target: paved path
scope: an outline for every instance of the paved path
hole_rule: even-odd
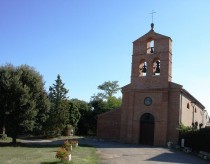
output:
[[[100,156],[102,160],[101,163],[104,164],[170,164],[210,164],[210,162],[199,158],[193,155],[188,154],[177,150],[171,150],[166,148],[156,147],[151,147],[139,145],[125,144],[114,142],[99,141],[95,139],[79,139],[79,143],[83,144],[87,144],[93,146],[97,148],[97,152]],[[58,145],[58,144],[62,145],[65,139],[57,140],[50,140],[35,139],[31,140],[24,140],[20,141],[23,143],[27,143],[43,145]]]
[[[91,139],[84,139],[80,141],[80,143],[92,145],[97,148],[97,151],[100,155],[102,159],[102,164],[168,164],[166,163],[175,164],[210,164],[210,162],[208,162],[197,157],[180,151],[167,149],[168,148],[153,147],[149,147],[137,145],[125,144],[120,143],[110,142],[99,141]]]

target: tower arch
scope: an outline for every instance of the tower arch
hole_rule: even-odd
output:
[[[145,59],[141,59],[143,60],[140,60],[139,69],[139,77],[142,77],[147,75],[147,61]]]
[[[155,49],[154,51],[154,46],[155,42],[153,38],[148,38],[147,43],[147,54],[152,53],[154,53]]]
[[[161,69],[161,62],[159,57],[155,57],[152,64],[153,68],[153,75],[160,75]]]

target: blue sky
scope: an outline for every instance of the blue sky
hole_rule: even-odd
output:
[[[62,79],[69,91],[70,98],[76,98],[88,101],[93,94],[98,92],[97,86],[108,80],[118,80],[121,87],[130,83],[132,48],[132,42],[150,30],[151,16],[149,13],[153,10],[157,12],[154,16],[155,31],[161,34],[166,35],[171,37],[173,41],[173,82],[179,83],[202,103],[210,114],[210,90],[209,86],[210,82],[210,39],[210,12],[209,8],[210,4],[210,0],[178,0],[174,1],[162,0],[152,0],[148,1],[134,0],[17,0],[0,0],[0,65],[4,65],[10,63],[16,66],[23,64],[27,64],[33,67],[42,74],[46,84],[45,86],[47,90],[55,81],[57,74],[60,74]]]

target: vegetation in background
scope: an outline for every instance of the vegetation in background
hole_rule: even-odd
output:
[[[92,96],[92,99],[96,100],[99,99],[106,99],[106,100],[110,97],[114,97],[114,93],[115,95],[120,89],[119,84],[118,86],[118,81],[105,81],[104,83],[98,86],[98,89],[104,92],[101,92],[97,93],[97,95]]]
[[[77,135],[92,135],[94,130],[96,129],[93,129],[94,126],[93,121],[93,117],[94,119],[92,108],[90,104],[84,101],[76,99],[73,99],[69,101],[76,106],[79,111],[80,115],[80,119],[78,121]]]
[[[210,139],[209,141],[210,135],[210,129],[208,128],[203,128],[198,130],[184,131],[180,131],[180,143],[182,138],[183,140],[184,138],[185,143],[184,141],[185,147],[189,147],[192,148],[193,151],[205,151],[210,152]]]
[[[77,127],[78,123],[80,119],[81,115],[78,108],[75,104],[70,101],[68,101],[68,104],[69,108],[68,106],[69,112],[69,122],[67,122],[75,128],[73,129],[77,131],[78,128]]]
[[[33,130],[38,131],[42,128],[43,123],[46,121],[47,117],[46,113],[48,112],[50,105],[47,95],[46,91],[44,89],[44,83],[41,75],[31,67],[26,65],[22,65],[18,67],[14,67],[13,65],[0,66],[0,69],[0,112],[0,124],[3,129],[3,135],[5,132],[5,128],[7,134],[13,138],[13,142],[16,143],[16,139],[19,134],[24,133],[32,132]]]
[[[177,131],[178,129],[180,133],[183,132],[192,131],[192,127],[186,126],[182,123],[181,123],[177,129]]]
[[[68,89],[65,88],[65,84],[63,83],[60,75],[58,75],[53,85],[49,87],[49,93],[46,92],[44,88],[44,83],[41,75],[33,68],[26,65],[22,65],[18,67],[9,64],[0,67],[0,109],[0,131],[1,139],[5,139],[7,135],[12,137],[14,144],[18,135],[32,134],[35,135],[44,135],[52,137],[59,136],[65,134],[69,135],[69,131],[74,130],[74,134],[83,135],[96,135],[97,115],[105,112],[119,108],[122,100],[114,96],[120,89],[117,81],[106,81],[97,87],[100,91],[96,96],[92,96],[91,102],[87,102],[76,99],[70,99],[67,97]]]
[[[47,120],[46,129],[46,134],[53,137],[56,136],[60,136],[64,130],[66,126],[69,122],[69,116],[68,103],[67,99],[68,99],[67,95],[68,91],[65,87],[64,85],[65,85],[62,81],[60,75],[58,75],[56,81],[55,79],[55,84],[52,85],[54,86],[50,86],[49,91],[49,99],[51,103],[51,106],[49,114],[49,119]]]

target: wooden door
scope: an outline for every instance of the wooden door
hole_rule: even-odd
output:
[[[147,114],[143,114],[140,120],[140,144],[151,145],[153,145],[154,141],[154,118],[152,114],[146,113]]]

